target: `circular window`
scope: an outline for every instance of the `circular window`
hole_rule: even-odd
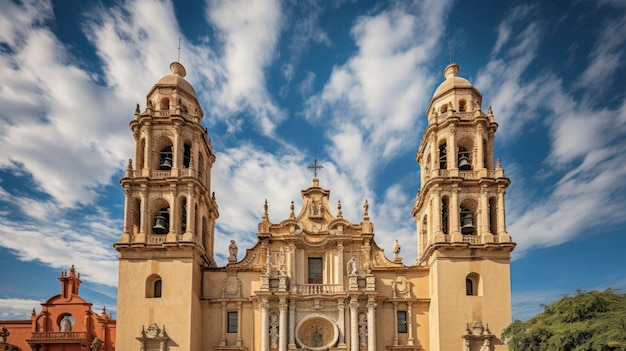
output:
[[[327,318],[319,316],[310,316],[300,322],[296,329],[296,339],[301,345],[305,346],[307,350],[316,351],[326,350],[337,342],[339,336],[339,332],[337,326]]]

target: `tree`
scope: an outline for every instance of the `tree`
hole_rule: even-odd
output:
[[[578,290],[575,296],[565,296],[559,300],[545,307],[544,311],[526,321],[516,320],[504,330],[502,336],[508,343],[510,351],[546,351],[550,350],[577,351],[626,351],[626,294],[618,294],[616,290],[608,289],[604,291],[586,291]]]

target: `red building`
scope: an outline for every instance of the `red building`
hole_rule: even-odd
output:
[[[41,304],[42,308],[38,314],[33,308],[30,320],[0,320],[0,350],[21,351],[115,351],[115,339],[116,323],[104,308],[99,314],[92,311],[92,304],[79,297],[80,277],[72,265],[69,274],[63,271],[59,279],[61,283],[61,293],[51,297],[45,302]]]

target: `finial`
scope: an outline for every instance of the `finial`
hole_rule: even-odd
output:
[[[136,105],[135,114],[140,114],[140,106],[138,102]]]
[[[211,197],[214,202],[216,198],[215,193],[216,192],[212,192],[212,197]]]
[[[488,107],[488,114],[489,116],[493,116],[492,106],[490,104]]]
[[[497,169],[501,169],[502,167],[500,158],[497,158]]]
[[[128,170],[132,171],[133,170],[132,159],[129,158],[128,160],[127,169]]]
[[[268,218],[268,203],[267,199],[265,199],[264,204],[264,211],[263,218],[266,219]]]
[[[36,315],[36,311],[35,308],[33,308],[31,314],[32,316]]]
[[[341,211],[342,207],[341,202],[339,199],[337,206],[337,217],[339,218],[343,218],[342,213],[342,209]]]
[[[178,75],[181,77],[185,77],[186,75],[186,71],[183,65],[178,62],[172,62],[170,65],[170,69],[173,74]]]
[[[369,207],[368,200],[366,199],[364,204],[363,207],[364,211],[363,212],[363,217],[365,218],[369,217],[368,213]]]
[[[314,162],[312,165],[308,166],[309,169],[313,169],[314,173],[314,178],[317,179],[317,173],[319,169],[320,171],[323,167],[322,165],[318,163],[316,156],[316,154],[315,152],[314,158]]]
[[[178,53],[177,62],[180,62],[180,58],[181,46],[181,37],[179,37],[178,42]]]
[[[294,207],[294,203],[295,202],[291,201],[290,206],[290,218],[295,218]]]

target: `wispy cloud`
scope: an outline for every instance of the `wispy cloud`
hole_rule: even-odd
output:
[[[346,63],[336,66],[321,92],[308,99],[305,114],[310,121],[321,121],[331,124],[327,137],[332,142],[327,151],[335,162],[353,171],[363,187],[367,187],[374,171],[373,161],[381,162],[415,145],[416,140],[408,136],[420,129],[418,119],[423,113],[426,100],[434,81],[427,68],[432,50],[436,45],[442,32],[449,3],[436,1],[403,5],[396,4],[373,15],[359,17],[354,24],[351,32],[358,50]]]
[[[603,225],[624,222],[624,212],[613,199],[626,196],[626,187],[621,180],[626,174],[626,160],[624,142],[626,138],[626,102],[613,110],[575,99],[575,92],[567,91],[558,75],[546,69],[537,74],[531,74],[528,69],[537,57],[536,49],[541,41],[543,30],[539,24],[530,20],[533,11],[524,6],[517,6],[499,26],[500,34],[494,48],[492,60],[479,74],[477,84],[488,101],[492,101],[497,120],[504,132],[507,144],[514,142],[516,138],[524,138],[526,130],[536,127],[545,129],[550,147],[540,168],[531,179],[519,179],[523,174],[517,173],[517,181],[527,187],[542,187],[548,173],[550,178],[558,177],[556,182],[540,194],[530,191],[513,198],[509,205],[509,230],[519,245],[516,255],[521,255],[531,247],[557,245],[573,238],[591,227],[601,232]],[[603,54],[591,55],[587,70],[581,74],[581,79],[591,82],[615,73],[616,66],[605,65],[606,72],[591,73]],[[596,42],[601,43],[608,39],[606,35],[620,25],[611,22],[603,24]],[[623,47],[623,40],[609,39],[613,43],[597,45],[611,49],[596,49],[600,52],[617,51],[617,47]]]

